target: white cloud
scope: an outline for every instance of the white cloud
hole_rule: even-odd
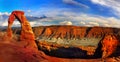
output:
[[[33,28],[33,26],[37,26],[44,25],[42,23],[38,23],[37,21],[31,21],[30,24]]]
[[[17,20],[14,21],[12,26],[14,27],[17,26],[15,27],[20,27],[20,22]],[[8,26],[8,19],[6,19],[6,20],[2,22],[1,26]]]
[[[53,11],[44,12],[44,15],[48,17],[47,18],[41,19],[37,19],[30,21],[31,26],[47,25],[53,25],[57,24],[64,25],[72,25],[87,26],[96,26],[111,27],[116,27],[120,28],[120,19],[113,17],[106,17],[95,15],[91,15],[83,13],[79,13],[67,11],[59,10],[57,9]],[[0,21],[0,26],[7,26],[7,21]],[[18,26],[18,23],[14,23],[15,25],[13,26]],[[40,13],[42,12],[38,12],[36,13]]]
[[[79,22],[82,23],[86,25],[98,26],[111,27],[120,27],[120,20],[119,22],[120,19],[118,19],[114,17],[106,17],[98,16],[90,15],[82,14],[75,17],[73,17],[71,18],[77,21],[81,21]]]
[[[120,27],[120,19],[118,19],[114,17],[106,17],[95,15],[91,15],[79,13],[67,12],[61,12],[61,14],[64,16],[54,16],[58,14],[59,14],[59,12],[55,14],[54,15],[53,19],[50,21],[54,20],[67,20],[72,22],[77,25],[81,25],[81,24],[85,26],[97,26],[110,27]],[[49,18],[49,20],[50,20],[50,19]],[[67,21],[65,21],[65,22],[66,22]]]
[[[70,21],[62,21],[64,22],[60,22],[59,24],[64,25],[72,25],[72,22]]]
[[[112,27],[108,24],[102,24],[106,27]]]
[[[8,23],[6,19],[4,22],[1,22],[1,26],[8,26]]]
[[[95,22],[89,22],[89,24],[95,26],[99,26],[99,23]]]
[[[7,12],[0,12],[0,15],[5,15],[9,16],[11,14]]]
[[[91,0],[93,3],[105,6],[111,8],[112,8],[112,13],[113,11],[115,15],[120,16],[120,0]]]
[[[55,11],[55,14],[54,11],[49,11],[49,13],[45,13],[45,16],[46,14],[49,18],[50,16],[50,18],[41,19],[37,22],[45,24],[51,23],[54,22],[52,23],[57,22],[61,25],[68,25],[66,24],[70,25],[74,25],[87,26],[96,26],[111,27],[119,27],[120,29],[120,20],[119,22],[120,19],[118,19],[114,17],[106,17],[95,15],[90,15],[82,13],[67,12],[63,11]],[[58,23],[54,23],[56,24]],[[46,23],[43,23],[44,22]]]
[[[1,11],[0,14],[1,15],[2,15]]]
[[[90,24],[84,26],[88,27],[92,27],[92,25],[88,25]]]
[[[88,8],[90,8],[88,6],[78,2],[74,0],[63,0],[64,3],[68,4],[77,5],[81,7]]]
[[[43,24],[41,23],[36,22],[38,21],[32,21],[34,22],[30,21],[30,25],[33,26],[39,26]],[[14,21],[12,26],[15,27],[20,27],[21,25],[19,21],[17,20]],[[1,23],[1,26],[8,26],[8,21],[6,19],[5,21]]]
[[[79,23],[84,25],[87,24],[83,21],[82,21]]]
[[[27,12],[31,12],[31,10],[27,10]]]
[[[32,17],[34,15],[31,14],[32,10],[25,10],[25,15]],[[33,13],[34,13],[34,12],[33,11]]]
[[[61,22],[62,21],[66,20],[70,21],[75,25],[80,25],[81,26],[82,25],[87,26],[85,25],[96,26],[103,26],[108,27],[108,25],[111,27],[120,27],[120,20],[119,22],[120,19],[118,19],[114,17],[105,17],[97,15],[91,15],[83,13],[80,13],[72,12],[60,9],[56,9],[56,10],[44,12],[36,12],[41,14],[42,13],[48,17],[49,17],[51,18],[40,19],[39,22],[44,23],[42,22],[50,23],[48,22],[53,23],[51,22],[55,23],[53,22],[59,22],[55,24],[57,24]],[[94,22],[94,24],[90,24],[89,22]]]

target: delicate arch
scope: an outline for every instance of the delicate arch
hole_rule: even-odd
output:
[[[36,47],[35,38],[34,34],[30,25],[30,24],[24,15],[24,12],[22,11],[13,11],[9,17],[8,22],[7,35],[9,38],[13,38],[11,37],[13,36],[11,27],[15,19],[18,19],[19,23],[20,21],[21,26],[21,30],[20,41],[26,41],[27,42],[28,41],[27,45],[29,43],[30,45],[31,43],[31,45]]]

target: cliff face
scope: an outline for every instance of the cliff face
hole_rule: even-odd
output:
[[[116,36],[117,35],[112,34],[109,34],[105,35],[104,39],[102,41],[102,46],[103,56],[101,57],[105,58],[110,55],[114,52],[115,52],[116,49],[118,45],[119,40],[118,39]]]
[[[112,33],[116,34],[114,32],[115,30],[111,28],[98,27],[92,27],[94,28],[90,28],[92,29],[88,32],[87,37],[93,37],[97,38],[98,37],[102,37],[106,34]]]
[[[54,38],[60,38],[65,39],[63,38],[67,39],[71,39],[75,38],[78,39],[86,37],[89,38],[94,37],[95,38],[99,38],[104,37],[105,34],[114,33],[112,34],[117,34],[118,32],[118,30],[114,28],[102,27],[86,27],[72,26],[41,26],[40,28],[38,27],[34,27],[33,30],[35,34],[36,37],[40,37],[41,35],[41,37]]]

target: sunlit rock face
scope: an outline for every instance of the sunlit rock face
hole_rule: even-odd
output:
[[[98,27],[92,27],[94,28],[90,28],[92,29],[88,32],[87,37],[92,37],[96,38],[103,37],[105,34],[114,33],[115,30],[111,28]]]
[[[102,58],[105,58],[111,55],[116,49],[119,41],[116,35],[112,34],[107,34],[109,35],[105,35],[104,39],[102,41],[102,49],[103,53]]]
[[[10,37],[10,40],[13,36],[12,30],[11,27],[15,19],[18,19],[21,24],[21,30],[20,41],[26,44],[26,47],[31,47],[36,48],[37,47],[35,41],[35,37],[31,27],[28,21],[24,15],[24,12],[22,11],[13,11],[9,17],[8,22],[7,35],[9,39]]]

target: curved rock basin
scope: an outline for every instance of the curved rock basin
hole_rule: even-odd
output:
[[[119,42],[119,34],[118,34],[120,30],[120,29],[114,28],[97,27],[88,27],[72,26],[39,26],[41,27],[37,27],[33,28],[34,33],[35,33],[39,49],[44,51],[46,54],[59,57],[75,58],[76,57],[80,58],[87,57],[94,57],[99,56],[97,57],[102,57],[102,52],[106,52],[106,49],[108,48],[112,50],[112,51],[105,53],[105,57],[107,57],[111,55],[114,51],[115,48],[116,50],[116,46],[119,43],[114,43],[115,42]],[[108,47],[110,45],[109,41],[112,41],[113,43],[111,43],[111,48]],[[108,36],[108,38],[104,38],[107,36]],[[115,46],[112,47],[112,45],[116,45]],[[109,42],[106,44],[104,43]],[[106,39],[108,40],[103,40]],[[106,45],[108,46],[103,46]],[[107,54],[108,53],[110,54]]]

